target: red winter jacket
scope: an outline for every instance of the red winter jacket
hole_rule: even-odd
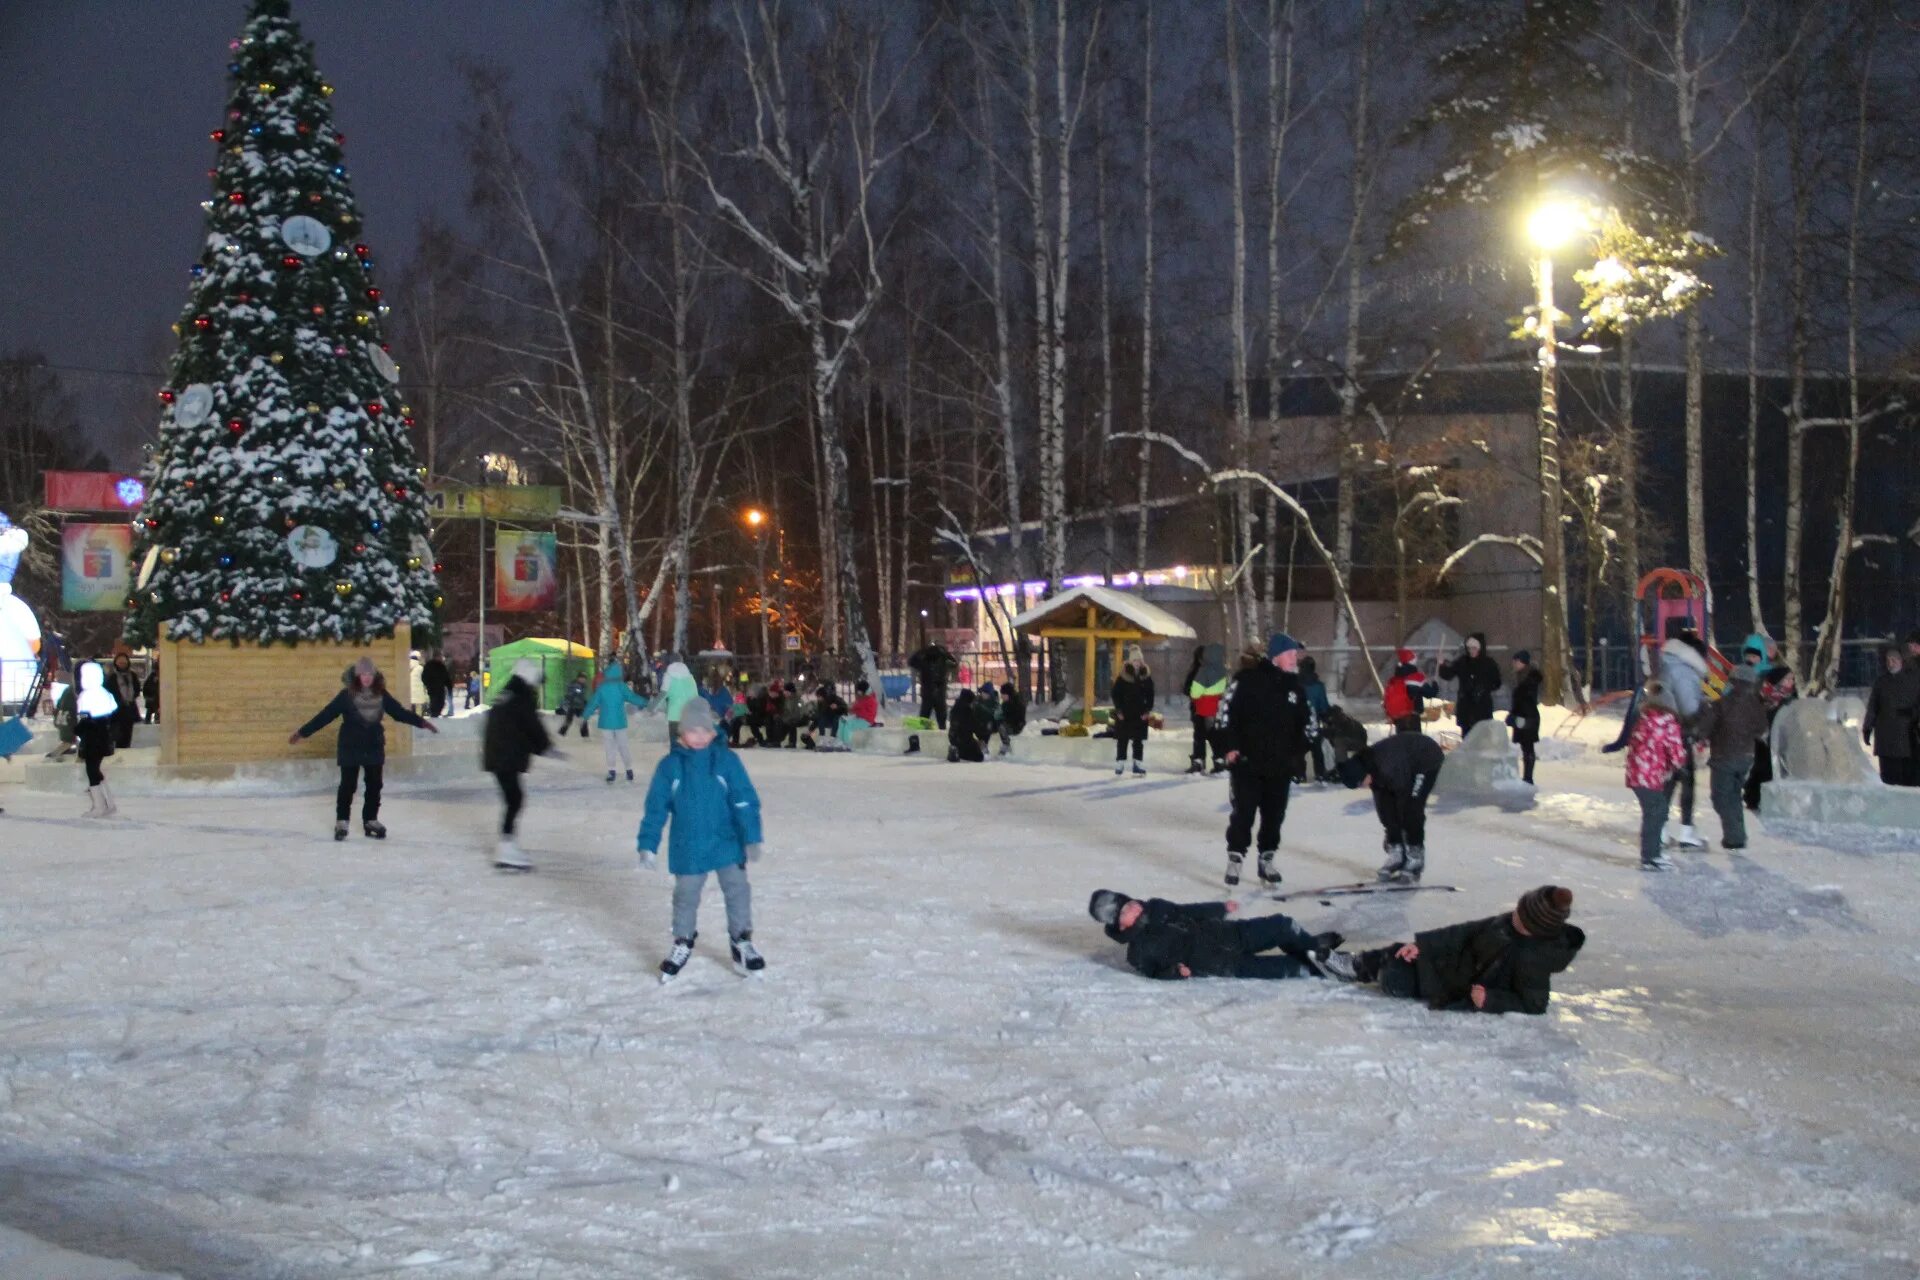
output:
[[[851,715],[865,721],[869,724],[878,724],[878,701],[875,695],[868,693],[855,698],[851,707]]]
[[[1626,782],[1631,789],[1662,790],[1673,774],[1686,765],[1687,751],[1677,717],[1664,707],[1649,704],[1640,711],[1630,737],[1627,749]]]

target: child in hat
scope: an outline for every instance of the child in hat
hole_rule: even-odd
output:
[[[684,705],[678,725],[678,740],[654,769],[637,841],[640,865],[655,870],[659,843],[671,818],[673,828],[668,867],[675,878],[672,915],[673,943],[669,956],[660,965],[661,983],[672,981],[690,959],[697,935],[698,908],[708,874],[716,875],[724,897],[733,966],[742,976],[764,970],[765,962],[752,941],[751,894],[746,865],[763,853],[759,800],[743,763],[717,732],[711,706],[697,698]]]
[[[1388,996],[1424,999],[1431,1009],[1544,1015],[1551,998],[1551,976],[1567,969],[1584,944],[1584,932],[1568,923],[1574,894],[1563,886],[1543,885],[1521,896],[1511,913],[1416,934],[1412,943],[1398,943],[1354,954],[1336,952],[1326,957],[1320,967],[1330,976],[1349,982],[1377,983]]]
[[[1532,666],[1530,653],[1523,649],[1512,654],[1511,663],[1515,680],[1510,710],[1505,722],[1511,730],[1512,742],[1520,748],[1523,767],[1522,781],[1529,785],[1533,785],[1536,760],[1536,748],[1540,734],[1539,694],[1543,681],[1541,673]]]

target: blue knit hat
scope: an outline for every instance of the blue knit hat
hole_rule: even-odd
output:
[[[1291,636],[1284,633],[1274,633],[1269,639],[1267,647],[1267,655],[1269,659],[1276,658],[1284,653],[1304,649],[1303,645]]]

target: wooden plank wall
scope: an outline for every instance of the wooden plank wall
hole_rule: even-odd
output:
[[[161,672],[161,764],[247,763],[291,759],[332,759],[337,745],[334,726],[294,747],[286,739],[340,690],[343,671],[363,654],[371,655],[386,677],[389,692],[404,705],[409,702],[410,628],[402,625],[394,635],[363,646],[334,643],[287,645],[177,643],[162,637],[157,649]],[[388,723],[386,747],[389,758],[411,755],[412,729]]]

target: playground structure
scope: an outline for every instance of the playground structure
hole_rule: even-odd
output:
[[[1733,663],[1712,643],[1711,617],[1712,605],[1710,586],[1699,577],[1687,571],[1659,567],[1643,575],[1636,587],[1639,671],[1642,680],[1659,674],[1661,650],[1677,622],[1696,631],[1707,643],[1708,659],[1707,697],[1717,700],[1731,679]]]
[[[1097,657],[1101,643],[1111,645],[1113,670],[1119,670],[1126,645],[1159,640],[1197,640],[1195,629],[1172,614],[1125,591],[1086,584],[1041,601],[1011,621],[1015,631],[1057,641],[1079,641],[1084,643],[1080,723],[1087,728],[1095,723]]]

